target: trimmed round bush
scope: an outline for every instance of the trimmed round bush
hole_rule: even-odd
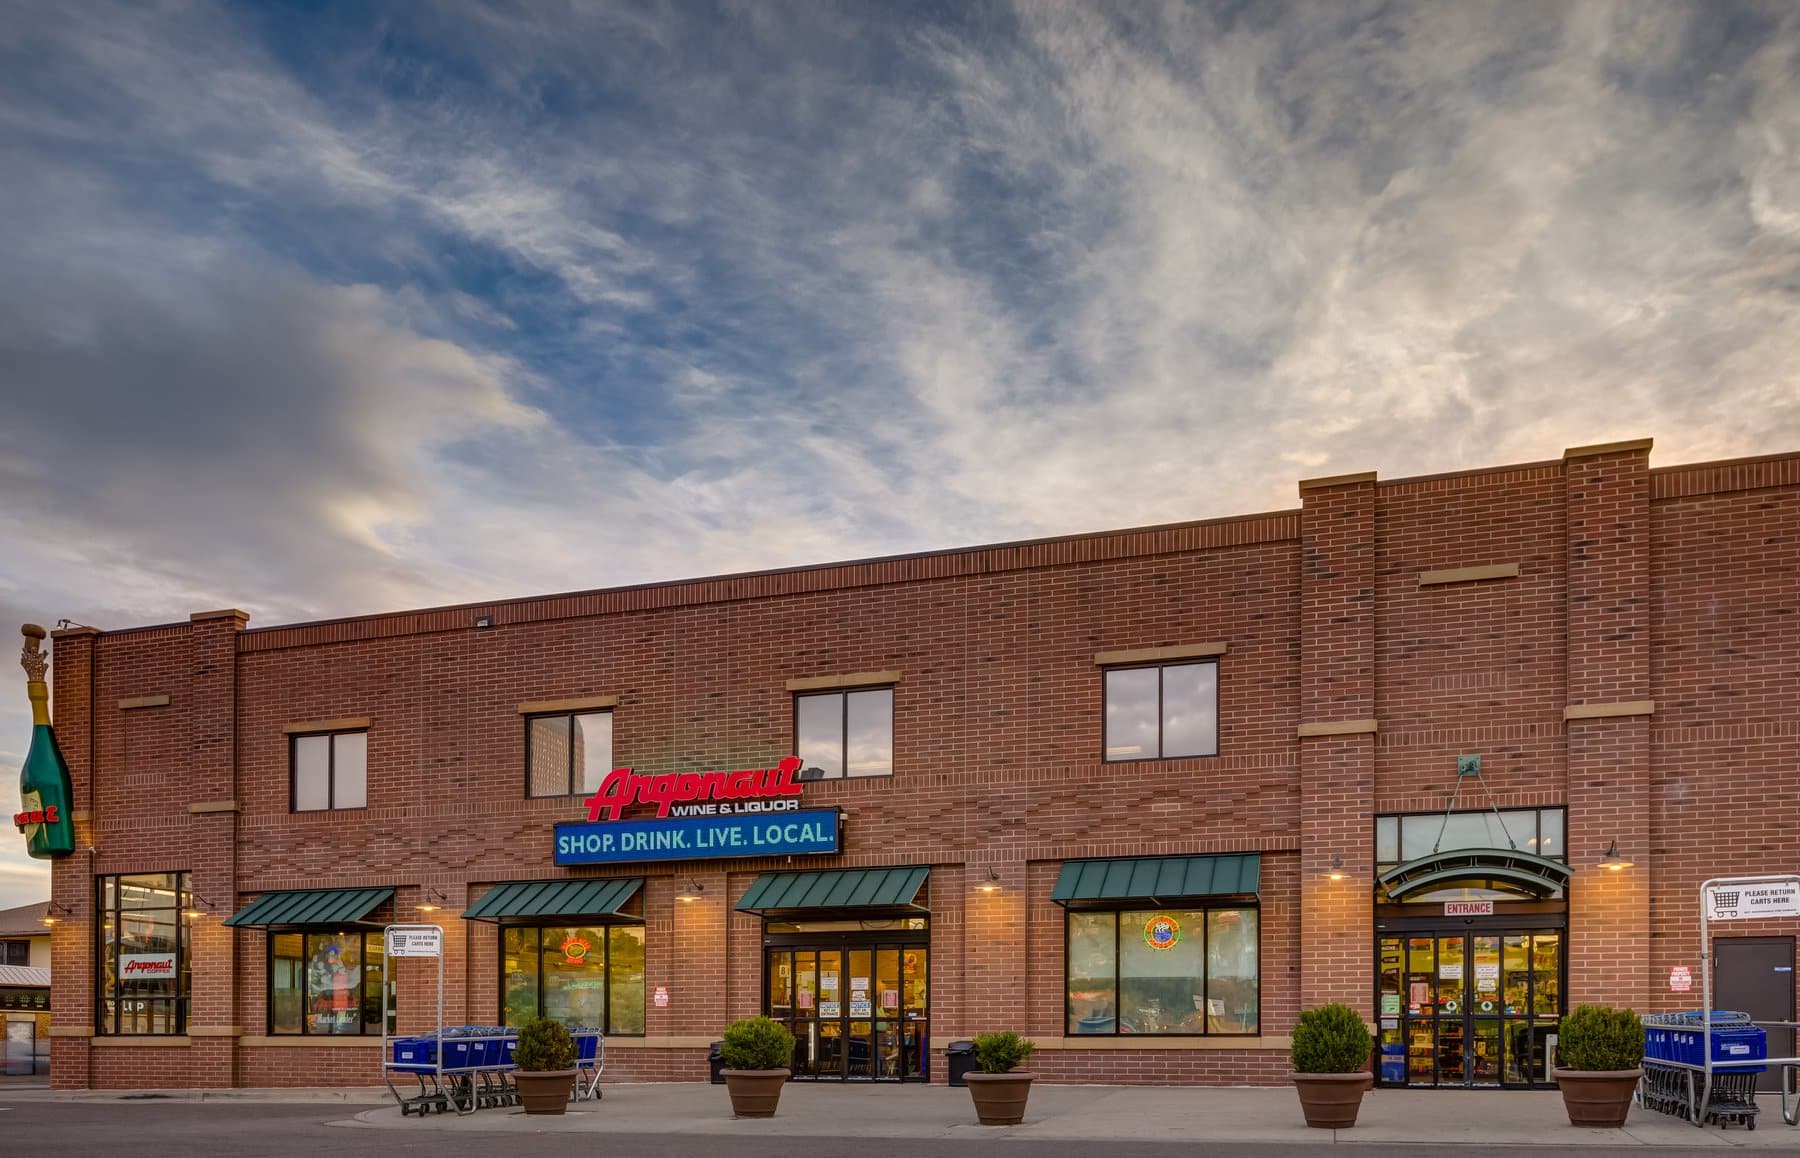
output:
[[[547,1072],[571,1069],[576,1066],[577,1050],[568,1029],[560,1022],[550,1018],[535,1018],[521,1028],[513,1060],[520,1070],[528,1072]]]
[[[772,1070],[790,1067],[795,1043],[794,1035],[784,1026],[766,1017],[755,1017],[732,1022],[723,1031],[720,1057],[725,1068],[736,1070]]]
[[[1360,1072],[1368,1065],[1373,1047],[1373,1040],[1360,1014],[1347,1005],[1331,1004],[1302,1012],[1292,1035],[1291,1060],[1295,1073],[1340,1074]]]
[[[981,1072],[989,1074],[1002,1074],[1013,1070],[1024,1063],[1035,1048],[1035,1043],[1011,1031],[979,1034],[973,1040],[976,1062]]]
[[[1556,1063],[1559,1068],[1580,1071],[1616,1071],[1637,1069],[1643,1058],[1644,1032],[1641,1020],[1633,1010],[1600,1005],[1578,1005],[1562,1022],[1559,1030]]]

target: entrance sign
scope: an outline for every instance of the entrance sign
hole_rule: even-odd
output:
[[[1676,965],[1671,967],[1668,984],[1670,991],[1683,993],[1691,991],[1693,983],[1691,972],[1689,967],[1685,965]]]
[[[1775,881],[1710,884],[1705,890],[1706,916],[1709,921],[1761,918],[1800,917],[1800,879]]]
[[[1494,911],[1494,901],[1463,901],[1461,902],[1445,902],[1444,907],[1444,916],[1470,916],[1493,915]]]
[[[743,857],[832,854],[840,851],[839,814],[836,808],[789,812],[777,817],[752,815],[690,816],[671,819],[559,824],[555,828],[554,861],[558,866]]]
[[[428,925],[390,926],[386,932],[386,955],[392,957],[410,957],[441,958],[443,949],[443,931],[441,927]]]

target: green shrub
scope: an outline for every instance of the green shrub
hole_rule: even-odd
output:
[[[721,1059],[725,1068],[736,1070],[771,1070],[789,1067],[795,1044],[795,1037],[786,1027],[766,1017],[757,1017],[731,1022],[722,1034]]]
[[[561,1022],[547,1018],[535,1018],[521,1028],[513,1059],[519,1069],[528,1072],[545,1072],[566,1070],[576,1067],[577,1051],[570,1033]]]
[[[1015,1069],[1026,1061],[1035,1047],[1035,1043],[1011,1031],[979,1034],[973,1040],[977,1065],[984,1074],[1003,1074]]]
[[[1364,1069],[1369,1062],[1374,1042],[1359,1013],[1344,1004],[1330,1004],[1303,1012],[1292,1034],[1291,1061],[1295,1072],[1325,1074],[1353,1073]]]
[[[1618,1071],[1638,1068],[1643,1057],[1644,1032],[1640,1017],[1629,1008],[1622,1009],[1600,1005],[1579,1005],[1561,1022],[1555,1063],[1561,1068],[1582,1071]]]

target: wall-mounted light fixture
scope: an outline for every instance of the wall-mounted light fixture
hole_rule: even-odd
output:
[[[693,903],[703,899],[704,891],[704,885],[691,877],[677,891],[676,896],[677,900],[684,903]]]
[[[1330,881],[1343,881],[1347,875],[1344,867],[1344,863],[1341,857],[1334,856],[1329,867],[1323,874]]]
[[[190,893],[189,904],[183,911],[184,915],[191,920],[200,918],[209,915],[213,910],[215,906],[204,898]]]
[[[994,867],[989,866],[986,874],[975,887],[980,891],[987,893],[992,893],[1000,890],[1003,886],[999,875]]]
[[[448,902],[448,897],[435,887],[425,886],[422,889],[422,899],[415,907],[418,912],[436,912],[443,906],[437,902]]]
[[[1618,852],[1616,837],[1609,844],[1607,849],[1598,863],[1597,867],[1611,871],[1618,872],[1633,866],[1635,862],[1628,859]]]
[[[491,615],[477,615],[474,619],[474,628],[481,630],[491,629],[493,625],[493,620]]]
[[[70,908],[57,902],[52,901],[40,921],[43,925],[52,927],[65,919],[75,917],[74,911]]]

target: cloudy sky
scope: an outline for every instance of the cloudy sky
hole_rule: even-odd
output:
[[[238,605],[258,624],[1292,507],[1296,478],[1376,468],[1386,477],[1557,456],[1565,446],[1653,435],[1660,464],[1800,448],[1800,8],[1790,3],[883,3],[133,3],[8,0],[0,55],[0,620],[121,627]],[[29,732],[22,686],[0,696],[0,774],[11,781]],[[0,851],[0,906],[41,896],[42,879],[10,839]]]

